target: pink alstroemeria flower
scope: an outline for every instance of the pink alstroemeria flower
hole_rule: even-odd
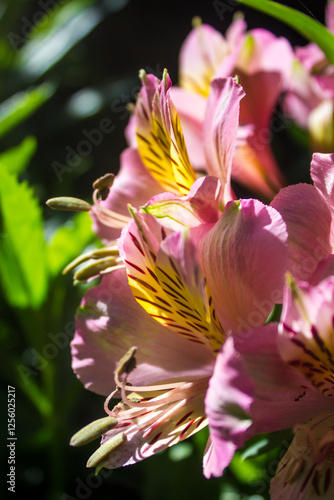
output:
[[[147,213],[132,211],[133,219],[123,231],[119,242],[120,254],[127,272],[117,270],[104,277],[101,284],[87,293],[77,316],[77,329],[72,345],[73,369],[87,388],[107,396],[105,407],[108,417],[91,425],[72,439],[74,445],[85,442],[102,434],[101,445],[88,462],[88,466],[113,468],[134,463],[183,440],[207,425],[204,400],[209,381],[214,369],[216,356],[230,329],[248,323],[255,304],[262,304],[255,320],[263,325],[274,302],[267,299],[282,288],[284,272],[287,268],[287,234],[285,225],[277,211],[256,200],[242,200],[228,203],[222,215],[218,218],[219,196],[208,210],[196,212],[197,205],[192,200],[203,200],[202,194],[219,182],[208,177],[200,184],[192,199],[185,197],[177,202],[178,210],[193,210],[191,226],[180,232],[163,225],[160,220]],[[219,249],[221,254],[215,262],[219,280],[214,289],[215,299],[208,285],[215,271],[207,276],[203,273]],[[205,468],[211,467],[211,445],[209,441],[204,461]],[[120,393],[122,402],[109,410],[109,399]],[[195,216],[202,212],[202,220]]]
[[[293,72],[290,85],[283,104],[284,110],[297,124],[308,131],[310,135],[312,151],[316,152],[331,153],[334,148],[334,68],[327,60],[324,54],[318,46],[314,43],[310,43],[304,47],[297,47],[295,50],[295,56],[293,66]],[[334,2],[331,0],[327,3],[326,14],[326,22],[328,30],[334,33]]]
[[[94,223],[94,228],[99,237],[106,243],[116,236],[129,220],[126,215],[128,202],[137,208],[159,193],[167,192],[179,196],[188,194],[197,177],[189,159],[178,114],[170,96],[171,82],[166,70],[161,82],[154,76],[141,72],[142,88],[138,96],[134,114],[136,136],[135,140],[136,148],[128,148],[121,157],[121,169],[107,195],[102,198],[95,195],[94,199],[95,203],[91,210]],[[218,177],[222,185],[222,204],[234,198],[230,183],[233,156],[237,139],[239,104],[244,95],[242,87],[232,78],[214,80],[212,84],[212,92],[208,101],[205,123],[205,132],[207,163],[207,172]]]
[[[172,98],[179,113],[187,144],[193,145],[189,152],[191,161],[196,168],[205,168],[205,142],[204,131],[205,102],[210,93],[210,82],[218,78],[238,75],[247,97],[241,102],[240,119],[241,130],[244,126],[252,126],[243,142],[236,150],[233,164],[232,177],[247,188],[269,199],[285,184],[284,180],[270,149],[272,134],[284,127],[281,117],[273,114],[279,97],[287,87],[292,69],[293,51],[288,41],[283,38],[278,38],[265,29],[254,29],[247,33],[245,21],[239,18],[232,23],[224,38],[218,31],[206,24],[197,24],[182,45],[180,53],[180,87],[172,88]]]
[[[217,359],[213,376],[210,381],[205,403],[212,443],[212,463],[206,470],[208,475],[219,476],[226,465],[226,450],[230,453],[244,444],[247,439],[255,434],[280,430],[296,426],[294,440],[281,462],[271,487],[272,499],[293,499],[320,498],[329,499],[333,497],[334,487],[333,449],[334,445],[334,405],[333,396],[334,378],[333,374],[334,354],[333,342],[334,290],[334,277],[330,276],[315,286],[302,282],[295,283],[291,277],[286,287],[280,324],[271,324],[243,332],[228,339]]]

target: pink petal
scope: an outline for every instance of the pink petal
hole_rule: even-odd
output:
[[[232,78],[225,79],[217,79],[211,82],[211,91],[208,101],[204,127],[204,144],[207,161],[207,169],[209,174],[218,177],[221,182],[223,190],[223,199],[225,203],[232,198],[230,183],[231,170],[237,135],[239,116],[239,103],[245,94],[241,86]]]
[[[202,267],[210,289],[220,322],[225,329],[242,327],[246,324],[248,328],[263,324],[268,316],[274,304],[281,300],[284,276],[288,263],[287,233],[285,224],[278,212],[256,200],[249,199],[236,202],[231,202],[227,205],[221,217],[212,229],[198,242]],[[196,228],[193,228],[193,237],[196,238]]]
[[[315,84],[314,86],[320,95],[322,99],[326,99],[333,100],[334,98],[334,74],[333,67],[331,67],[327,74],[323,74],[315,75],[312,77],[314,80]]]
[[[333,375],[334,351],[333,347],[334,291],[334,277],[330,276],[322,281],[316,286],[303,282],[296,282],[290,278],[285,293],[281,321],[282,322],[278,346],[282,359],[293,366],[299,372],[322,394],[328,398],[333,397],[334,392],[332,379]]]
[[[255,193],[263,199],[270,201],[285,184],[285,181],[279,169],[275,159],[271,151],[268,138],[272,136],[269,128],[254,133],[253,137],[248,138],[248,143],[237,148],[233,159],[232,174],[232,178],[252,192]]]
[[[323,395],[301,374],[282,360],[277,345],[278,333],[276,324],[271,323],[267,325],[243,332],[235,337],[234,344],[236,349],[242,355],[244,366],[254,385],[253,400],[249,413],[253,421],[249,433],[254,434],[285,429],[304,422],[315,415],[315,411],[327,411],[334,406],[332,401]]]
[[[196,180],[190,190],[188,195],[183,197],[179,197],[170,193],[165,193],[153,197],[142,209],[144,211],[154,216],[162,221],[165,227],[171,228],[177,231],[184,229],[184,227],[194,227],[200,224],[211,224],[216,222],[221,214],[219,209],[221,188],[219,180],[215,177],[207,176]]]
[[[125,129],[125,135],[127,142],[128,146],[132,148],[137,148],[136,127],[136,118],[134,114],[132,114],[129,119],[129,121]]]
[[[235,451],[237,447],[230,441],[226,441],[222,440],[214,439],[214,445],[209,439],[208,445],[203,457],[203,474],[208,480],[212,477],[220,477],[227,466],[228,466],[232,459]]]
[[[282,91],[282,75],[277,72],[260,71],[253,74],[239,73],[240,79],[246,94],[246,98],[241,101],[240,108],[240,123],[243,124],[251,123],[254,127],[254,133],[248,140],[248,147],[243,147],[236,151],[232,173],[233,177],[247,187],[257,193],[264,195],[267,199],[271,199],[285,183],[284,178],[275,160],[270,148],[270,144],[272,140],[275,122],[270,125],[278,98]],[[261,87],[261,92],[257,91]]]
[[[170,95],[175,106],[180,119],[190,162],[194,169],[205,169],[205,160],[203,140],[203,127],[206,105],[206,99],[202,96],[178,87],[172,87],[170,90]]]
[[[247,25],[243,17],[236,17],[226,31],[225,37],[228,44],[232,47],[236,46],[238,44],[243,43],[245,34],[246,34]]]
[[[228,47],[226,42],[222,35],[216,30],[210,26],[205,24],[201,24],[193,29],[184,42],[181,48],[179,57],[180,79],[180,86],[186,89],[202,95],[206,97],[209,92],[209,84],[218,65],[228,53]]]
[[[245,91],[246,97],[241,103],[240,108],[240,124],[253,123],[258,130],[269,127],[270,121],[278,99],[282,91],[282,78],[281,74],[277,72],[260,71],[249,75],[250,74],[239,72],[241,83]]]
[[[149,107],[144,99],[138,98],[135,110],[136,118],[136,129],[138,149],[141,159],[152,175],[161,185],[164,191],[168,191],[177,194],[188,194],[190,187],[197,178],[190,163],[178,114],[169,94],[171,86],[171,81],[165,69],[161,82],[157,85]],[[147,86],[149,74],[143,77],[143,91]]]
[[[321,261],[320,262],[309,280],[312,285],[316,285],[320,283],[321,281],[329,276],[330,276],[334,275],[334,254],[331,254],[326,258]]]
[[[213,375],[210,380],[208,390],[205,399],[205,408],[210,430],[211,448],[204,462],[204,475],[208,478],[212,476],[217,477],[221,476],[225,467],[229,464],[233,456],[235,449],[243,444],[245,433],[251,424],[248,414],[252,400],[253,385],[241,362],[240,357],[233,348],[233,342],[231,338],[225,341],[222,353],[218,354]]]
[[[133,297],[127,282],[125,271],[118,270],[104,277],[100,285],[87,292],[79,309],[76,319],[76,333],[71,345],[73,359],[72,364],[73,369],[86,388],[103,395],[108,395],[115,387],[113,375],[119,361],[132,345],[138,347],[136,357],[138,367],[130,374],[129,379],[134,385],[148,385],[157,382],[170,379],[183,379],[187,377],[195,378],[211,375],[214,359],[211,351],[204,349],[199,345],[192,343],[161,325],[147,314],[137,303]]]
[[[328,0],[326,8],[326,24],[330,32],[334,33],[334,4],[333,0]]]
[[[313,186],[305,184],[298,184],[282,189],[270,204],[279,211],[287,226],[289,237],[289,257],[290,259],[289,270],[295,277],[305,280],[309,278],[315,270],[320,260],[332,252],[330,240],[331,223],[332,221],[330,210],[324,198],[317,188]]]
[[[243,45],[240,50],[236,64],[236,74],[242,73],[250,76],[259,72],[271,73],[274,72],[280,74],[281,86],[281,90],[286,89],[288,83],[291,77],[291,72],[294,58],[294,54],[291,46],[287,39],[281,37],[277,38],[274,34],[267,30],[260,28],[250,31],[244,39]]]
[[[306,69],[297,60],[293,66],[293,72],[289,88],[283,103],[283,108],[285,113],[292,117],[292,119],[302,127],[307,128],[308,124],[308,119],[310,111],[320,103],[321,101],[320,97],[316,94],[314,87],[314,83]]]
[[[287,85],[291,78],[291,75],[294,58],[294,53],[290,43],[288,40],[282,37],[273,38],[271,43],[266,43],[262,45],[263,51],[262,58],[260,67],[256,70],[263,70],[267,72],[279,72],[281,76],[282,91],[286,90]],[[254,33],[261,30],[253,30],[251,32],[254,37]]]
[[[305,46],[301,47],[296,47],[295,52],[297,57],[307,71],[310,75],[315,65],[324,62],[325,56],[321,49],[314,43],[310,43]]]
[[[198,344],[209,350],[218,351],[223,341],[224,334],[218,321],[206,282],[199,267],[195,248],[192,241],[189,237],[188,230],[175,233],[168,231],[158,223],[156,219],[149,214],[136,213],[132,222],[124,229],[120,241],[120,252],[126,266],[129,282],[133,295],[141,306],[156,320],[178,334],[187,338],[189,342]]]
[[[334,210],[334,154],[326,154],[314,153],[311,164],[311,175],[315,186],[321,191],[328,203],[333,213]]]

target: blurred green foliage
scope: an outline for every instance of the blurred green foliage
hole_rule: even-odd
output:
[[[74,332],[74,313],[86,288],[82,286],[73,287],[70,277],[61,275],[62,268],[88,247],[99,244],[91,230],[89,217],[86,213],[73,216],[53,212],[44,206],[46,199],[61,195],[90,199],[92,180],[109,171],[117,172],[119,154],[125,146],[124,130],[128,116],[126,105],[134,100],[139,88],[137,73],[141,66],[159,76],[166,66],[177,82],[177,55],[181,43],[190,30],[191,18],[197,14],[211,18],[223,32],[231,21],[232,12],[223,27],[211,5],[203,1],[194,11],[192,2],[185,2],[182,11],[178,2],[164,6],[151,2],[130,2],[126,0],[75,0],[69,1],[43,0],[33,1],[5,0],[0,3],[0,70],[3,75],[0,84],[0,262],[1,284],[0,349],[1,405],[2,410],[1,433],[7,437],[7,385],[16,388],[16,490],[18,494],[46,500],[119,497],[150,500],[209,498],[215,500],[261,499],[267,497],[270,478],[274,472],[282,444],[291,438],[289,432],[278,434],[276,440],[261,436],[249,443],[248,454],[238,453],[223,478],[208,481],[202,477],[201,462],[207,436],[205,432],[137,466],[102,473],[97,477],[85,467],[86,460],[96,447],[95,443],[82,449],[71,449],[68,445],[71,435],[84,425],[103,415],[103,398],[84,390],[72,372],[69,345]],[[86,139],[106,118],[115,125],[111,133],[96,145]],[[3,479],[8,472],[7,449],[2,445]],[[265,449],[260,457],[253,458],[252,449]],[[9,493],[3,480],[3,499]]]

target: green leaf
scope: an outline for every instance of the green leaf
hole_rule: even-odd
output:
[[[31,401],[41,414],[46,417],[50,417],[52,414],[52,405],[48,397],[41,389],[37,383],[32,377],[31,372],[32,370],[23,364],[16,363],[17,373],[21,376],[17,378],[17,383],[22,391]],[[27,384],[26,379],[30,379]]]
[[[28,90],[16,93],[5,101],[0,104],[0,138],[27,118],[52,96],[55,90],[55,86],[49,83],[44,83],[37,87],[29,89]]]
[[[36,151],[37,147],[37,142],[35,137],[31,136],[27,136],[18,146],[11,148],[0,154],[0,168],[6,168],[8,172],[18,175],[19,174],[26,169]]]
[[[260,454],[265,447],[268,447],[268,438],[266,437],[260,438],[262,437],[260,437],[247,447],[242,453],[240,459],[245,460],[248,458],[256,457],[259,453]]]
[[[47,251],[48,264],[51,275],[56,276],[64,269],[66,265],[79,255],[86,246],[94,240],[94,235],[91,228],[91,220],[89,214],[85,212],[82,212],[77,214],[63,226],[58,229],[51,240],[48,244]]]
[[[248,484],[257,481],[262,478],[263,474],[263,468],[253,461],[249,459],[244,461],[242,458],[241,454],[238,450],[234,455],[234,456],[229,466],[229,468],[232,472],[237,478],[240,482]]]
[[[0,242],[0,276],[6,299],[12,306],[22,308],[30,307],[36,309],[43,303],[47,292],[47,276],[45,242],[43,234],[42,211],[31,189],[26,182],[19,183],[16,177],[4,168],[0,170],[0,203],[2,223]]]
[[[256,9],[281,21],[290,26],[300,33],[309,40],[317,44],[324,53],[331,64],[334,64],[334,35],[327,30],[320,22],[290,7],[268,0],[237,0],[237,2]]]

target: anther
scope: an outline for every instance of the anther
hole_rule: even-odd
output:
[[[105,257],[88,264],[77,270],[74,275],[74,280],[79,281],[85,281],[96,276],[110,268],[111,268],[117,264],[117,261],[115,257]]]
[[[51,208],[55,210],[74,211],[90,211],[92,207],[89,203],[83,200],[77,198],[69,197],[58,197],[56,198],[52,198],[46,201],[46,204]]]
[[[109,430],[115,427],[118,422],[116,418],[108,416],[97,420],[92,422],[74,434],[70,441],[70,445],[76,447],[85,445],[96,439]]]
[[[106,247],[94,250],[83,254],[76,258],[72,261],[63,269],[62,274],[66,274],[75,269],[79,265],[91,259],[97,260],[106,257],[118,257],[119,253],[117,247]]]
[[[192,20],[192,27],[194,28],[198,27],[202,25],[202,20],[199,16],[195,16]]]
[[[136,362],[135,355],[137,348],[138,347],[132,346],[121,359],[119,362],[117,367],[115,371],[116,380],[117,384],[120,376],[124,373],[129,374],[136,366]],[[118,384],[121,385],[123,384]]]
[[[114,181],[115,175],[111,173],[108,173],[101,177],[96,180],[93,184],[93,189],[98,191],[98,195],[99,199],[104,200],[106,199],[112,186]]]
[[[108,440],[99,447],[88,460],[86,465],[88,468],[95,467],[104,462],[108,455],[127,440],[125,433],[118,433],[113,437]]]

